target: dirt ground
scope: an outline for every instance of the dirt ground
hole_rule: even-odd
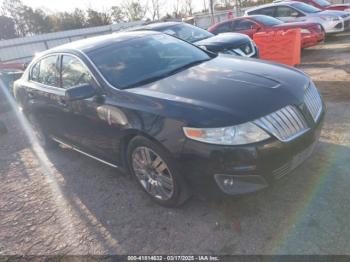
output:
[[[151,202],[129,177],[68,149],[62,149],[46,153],[32,148],[21,125],[13,112],[0,113],[0,119],[8,125],[9,133],[0,137],[0,254],[12,255],[91,254],[313,254],[350,254],[350,229],[349,225],[350,175],[350,33],[329,38],[326,43],[303,51],[303,60],[300,68],[312,76],[325,98],[328,110],[320,142],[313,156],[302,166],[276,185],[261,193],[240,198],[226,198],[221,201],[205,200],[195,197],[179,209],[165,209]]]

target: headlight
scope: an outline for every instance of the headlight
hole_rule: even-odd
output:
[[[308,34],[312,33],[307,29],[301,29],[301,33]]]
[[[211,144],[226,145],[240,145],[253,143],[261,141],[268,139],[271,136],[253,123],[248,122],[248,123],[230,127],[216,128],[194,128],[184,127],[183,129],[185,134],[188,138],[202,142]]]
[[[320,18],[327,21],[338,21],[341,19],[339,17],[329,16],[324,16]]]

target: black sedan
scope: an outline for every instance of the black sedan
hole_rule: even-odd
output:
[[[210,192],[222,192],[228,194],[240,194],[261,190],[277,179],[281,178],[301,164],[312,152],[319,136],[324,110],[322,99],[311,79],[301,72],[285,66],[228,55],[215,55],[179,39],[159,32],[142,31],[116,34],[83,40],[53,49],[37,56],[14,86],[15,96],[22,110],[26,114],[44,147],[55,147],[59,143],[67,145],[81,153],[114,167],[119,167],[129,171],[152,199],[165,206],[177,206],[184,202],[195,188]]]
[[[155,23],[133,29],[133,31],[140,30],[147,30],[156,31],[168,34],[176,37],[196,45],[202,48],[210,51],[216,53],[221,53],[254,58],[259,58],[259,51],[256,45],[250,38],[243,34],[239,33],[223,33],[219,35],[215,35],[203,29],[185,23],[175,22],[164,22],[162,23]]]

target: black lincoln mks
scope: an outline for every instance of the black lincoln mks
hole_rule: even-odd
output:
[[[311,153],[318,139],[324,114],[324,107],[322,99],[311,79],[300,71],[284,66],[256,60],[226,55],[215,55],[174,37],[157,32],[143,31],[122,33],[82,40],[50,50],[36,57],[28,67],[21,79],[15,83],[14,92],[19,105],[32,124],[42,146],[51,147],[63,144],[106,164],[128,170],[153,200],[165,206],[178,206],[186,200],[194,189],[235,195],[252,192],[263,189],[301,164]]]

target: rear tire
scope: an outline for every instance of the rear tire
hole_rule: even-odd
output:
[[[129,170],[140,186],[148,195],[152,200],[161,205],[167,207],[171,207],[171,208],[180,206],[188,200],[190,196],[189,190],[187,184],[177,169],[175,162],[167,151],[157,144],[145,137],[137,136],[130,141],[127,151],[127,161]]]
[[[57,148],[59,144],[50,138],[40,125],[36,118],[33,114],[28,114],[27,117],[28,120],[31,125],[32,129],[33,132],[37,141],[42,148],[47,149],[53,149]]]

